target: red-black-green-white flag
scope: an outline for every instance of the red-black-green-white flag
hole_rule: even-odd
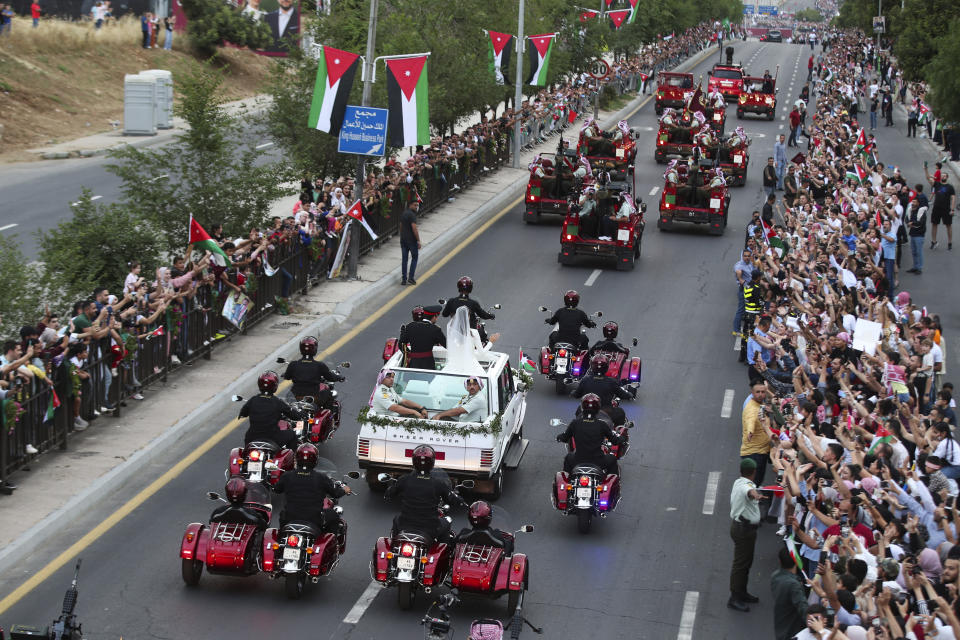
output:
[[[61,406],[61,402],[55,391],[56,390],[51,389],[51,393],[43,422],[47,422],[53,418],[55,413],[55,409]]]
[[[342,125],[348,100],[360,58],[355,54],[323,45],[320,56],[308,124],[310,128],[320,130],[334,135],[338,135]]]
[[[487,34],[489,38],[488,49],[489,47],[488,57],[491,71],[498,85],[510,84],[506,81],[506,74],[503,72],[509,68],[511,53],[514,47],[515,37],[511,35],[497,32],[484,30]]]
[[[865,132],[861,127],[858,133],[857,138],[854,145],[854,153],[858,153],[867,147],[867,142]]]
[[[586,22],[591,19],[595,18],[599,15],[599,11],[588,9],[582,9],[579,18],[580,23]]]
[[[415,55],[386,60],[387,72],[387,85],[389,112],[388,121],[389,138],[391,146],[398,147],[425,145],[430,143],[429,128],[428,80],[427,55]]]
[[[615,29],[619,29],[622,25],[628,19],[632,12],[631,8],[621,10],[608,11],[607,15],[612,20]]]
[[[351,218],[359,222],[372,238],[375,241],[378,237],[377,235],[363,217],[361,201],[357,200],[347,211],[346,214]]]
[[[631,7],[629,16],[627,22],[629,25],[635,22],[638,12],[638,6],[639,0],[628,0]]]
[[[875,438],[868,452],[871,455],[880,444],[890,442],[893,434],[882,425],[877,428],[875,434]]]
[[[545,86],[547,82],[548,67],[555,39],[556,33],[529,36],[530,46],[527,47],[527,51],[531,72],[526,84],[537,86]]]
[[[219,266],[226,266],[229,261],[229,257],[209,235],[191,214],[189,224],[189,232],[188,244],[192,245],[197,249],[203,251],[208,251],[212,254],[211,260]]]

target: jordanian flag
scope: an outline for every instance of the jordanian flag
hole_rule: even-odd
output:
[[[890,442],[893,434],[881,425],[877,429],[875,435],[875,439],[867,453],[872,454],[876,448],[881,444]]]
[[[586,9],[581,12],[579,17],[579,21],[583,23],[598,16],[599,12],[598,11]]]
[[[220,247],[191,215],[189,223],[189,235],[188,244],[201,251],[208,251],[212,253],[211,260],[219,266],[225,266],[229,262],[229,258],[225,252]]]
[[[504,70],[508,69],[510,61],[511,52],[513,48],[514,36],[492,31],[486,31],[490,39],[489,44],[489,53],[490,69],[496,80],[497,84],[501,85],[505,85],[505,77]]]
[[[636,19],[638,11],[638,6],[639,0],[629,0],[630,6],[631,6],[630,13],[628,18],[627,23],[630,24],[634,23]]]
[[[545,86],[547,77],[548,67],[556,33],[546,34],[528,36],[532,46],[527,48],[531,72],[526,84],[537,86]]]
[[[349,217],[358,221],[368,233],[374,241],[379,237],[377,235],[366,221],[363,216],[361,201],[357,200],[346,212]],[[418,197],[418,201],[420,201],[419,196]]]
[[[632,10],[628,9],[624,9],[622,10],[618,10],[606,12],[613,22],[615,29],[619,29],[621,25],[625,22],[632,12]]]
[[[858,133],[856,141],[854,145],[854,153],[858,153],[865,149],[867,145],[867,139],[866,141],[865,131],[861,128]]]
[[[310,128],[324,131],[333,135],[338,135],[343,121],[348,99],[353,83],[359,60],[358,55],[323,45],[318,67],[308,124]]]
[[[61,406],[61,402],[55,391],[52,388],[47,408],[43,422],[47,422],[53,418],[55,414],[55,409]]]
[[[858,165],[854,165],[854,170],[852,171],[848,170],[846,173],[846,177],[850,179],[854,179],[861,183],[862,183],[867,179],[868,175],[866,171],[862,167]]]
[[[388,124],[390,145],[396,147],[423,145],[430,144],[429,129],[428,84],[427,55],[419,55],[387,60],[387,85],[389,112]]]

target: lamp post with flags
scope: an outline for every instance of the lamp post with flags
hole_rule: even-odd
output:
[[[370,0],[370,15],[368,25],[368,36],[366,48],[366,55],[362,62],[363,66],[362,75],[363,82],[362,101],[362,106],[370,106],[375,62],[373,58],[375,47],[379,0]],[[360,249],[360,233],[352,233],[350,239],[350,249],[348,265],[348,277],[352,279],[358,279],[358,261]],[[355,185],[356,193],[362,196],[362,192],[365,176],[365,156],[358,155]]]
[[[522,86],[523,80],[522,76],[524,45],[525,41],[524,34],[524,10],[525,4],[524,0],[519,0],[518,27],[516,42],[516,52],[517,54],[514,103],[514,137],[512,167],[516,169],[520,168],[520,132],[521,128],[520,113],[520,104],[522,100]]]

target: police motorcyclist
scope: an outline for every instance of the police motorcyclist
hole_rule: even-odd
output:
[[[563,297],[564,307],[555,311],[551,317],[547,318],[545,322],[550,325],[558,324],[558,328],[549,335],[549,344],[551,351],[557,342],[566,342],[574,345],[580,350],[588,349],[589,343],[587,336],[581,332],[581,327],[594,328],[596,325],[585,312],[577,308],[580,300],[579,292],[573,290],[567,290]]]
[[[340,382],[346,380],[343,376],[331,370],[324,362],[314,359],[318,348],[318,340],[311,335],[301,340],[299,347],[302,359],[288,364],[287,368],[283,375],[284,379],[293,380],[292,393],[298,400],[302,400],[305,396],[313,396],[321,407],[328,407],[332,404],[333,396],[329,388],[319,392],[318,387],[323,382]]]
[[[601,407],[617,426],[624,424],[626,420],[626,415],[623,409],[618,406],[614,407],[613,402],[614,398],[629,399],[635,396],[622,387],[618,379],[606,375],[609,363],[608,358],[602,354],[596,354],[590,360],[590,371],[580,382],[573,394],[576,397],[580,398],[590,394],[596,394],[601,400]]]
[[[616,341],[619,328],[617,322],[609,321],[604,324],[602,330],[604,338],[596,342],[589,350],[587,357],[588,361],[592,361],[593,356],[600,352],[616,352],[625,354],[629,354],[629,349]]]
[[[492,517],[492,509],[488,503],[482,500],[471,503],[468,513],[468,519],[472,528],[463,528],[457,536],[457,542],[471,544],[471,540],[478,540],[478,537],[471,538],[471,534],[478,532],[485,532],[496,541],[500,542],[504,550],[504,555],[508,556],[513,554],[514,546],[514,536],[510,533],[491,527]]]
[[[401,327],[399,338],[400,347],[404,350],[406,367],[435,370],[436,366],[433,354],[434,345],[446,346],[446,339],[441,329],[427,318],[425,310],[422,306],[417,306],[412,311],[413,321]]]
[[[325,509],[323,505],[325,497],[338,498],[353,492],[348,485],[341,483],[334,483],[326,474],[315,469],[319,457],[317,448],[309,443],[304,443],[296,450],[296,470],[285,472],[279,479],[274,487],[274,492],[285,494],[285,505],[280,517],[281,527],[290,522],[294,521],[310,523],[320,530],[332,533],[339,533],[341,519],[334,509]]]
[[[621,444],[621,438],[610,428],[609,424],[598,418],[598,414],[601,408],[601,400],[596,394],[590,393],[585,395],[581,401],[581,416],[571,421],[565,432],[557,436],[557,442],[569,442],[572,437],[576,445],[575,451],[568,453],[564,461],[564,471],[570,473],[577,464],[594,464],[609,474],[619,474],[616,456],[603,452],[602,447],[606,439],[615,444]]]
[[[225,485],[225,494],[228,504],[219,507],[213,511],[210,518],[211,522],[251,525],[264,528],[269,524],[266,514],[244,506],[247,496],[247,484],[245,479],[239,476],[232,476]]]
[[[433,448],[427,445],[418,445],[412,452],[412,463],[414,470],[402,476],[388,487],[383,498],[388,501],[396,497],[400,497],[400,514],[394,519],[393,538],[401,531],[417,532],[439,541],[448,543],[452,541],[449,521],[439,516],[438,508],[441,502],[466,506],[465,502],[450,486],[447,481],[431,473],[434,466],[436,454]]]
[[[470,312],[470,327],[477,330],[483,343],[488,342],[487,337],[483,327],[479,324],[478,319],[491,320],[495,318],[495,314],[487,312],[478,301],[469,297],[473,287],[473,282],[471,278],[467,276],[462,276],[457,282],[458,296],[447,301],[445,304],[441,314],[444,317],[453,317],[460,306],[466,306]]]
[[[288,404],[274,395],[279,385],[279,377],[274,371],[266,371],[259,376],[257,381],[260,394],[248,400],[240,410],[239,418],[249,417],[249,426],[244,437],[245,446],[256,440],[272,441],[282,448],[293,448],[297,441],[297,434],[291,430],[281,430],[278,425],[283,416],[296,420],[296,415]]]

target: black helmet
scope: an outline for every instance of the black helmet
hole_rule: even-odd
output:
[[[604,324],[602,331],[605,338],[609,340],[615,340],[618,334],[618,326],[616,322],[611,321]]]
[[[608,358],[602,354],[595,354],[590,361],[590,368],[592,372],[600,374],[605,374],[608,367]]]
[[[318,349],[318,340],[312,336],[307,336],[300,341],[299,347],[301,355],[306,356],[315,356]]]
[[[421,473],[428,473],[433,469],[435,462],[435,451],[430,445],[419,445],[412,451],[412,464],[415,470]]]
[[[464,294],[468,294],[472,292],[473,287],[473,283],[472,279],[468,276],[462,276],[457,282],[457,288],[459,293]]]
[[[228,501],[234,505],[239,505],[244,503],[246,498],[247,488],[245,480],[241,477],[237,476],[232,476],[227,482],[225,486],[225,494]]]
[[[589,393],[584,396],[581,401],[581,409],[583,414],[588,417],[593,417],[601,410],[601,400],[597,394]]]
[[[418,321],[422,320],[425,316],[425,312],[422,306],[418,305],[412,309],[412,317],[414,321]]]
[[[261,393],[272,394],[277,391],[279,383],[279,377],[277,373],[273,371],[265,371],[258,378],[258,387]]]
[[[470,505],[468,515],[468,519],[471,525],[476,528],[485,528],[489,527],[492,521],[492,511],[490,505],[486,502],[481,500],[475,502]]]
[[[312,444],[306,443],[300,445],[296,451],[296,463],[298,468],[305,470],[313,469],[316,465],[319,457],[317,448]]]
[[[566,307],[575,308],[578,306],[580,299],[579,293],[575,290],[569,290],[565,292],[563,297],[564,303]]]

